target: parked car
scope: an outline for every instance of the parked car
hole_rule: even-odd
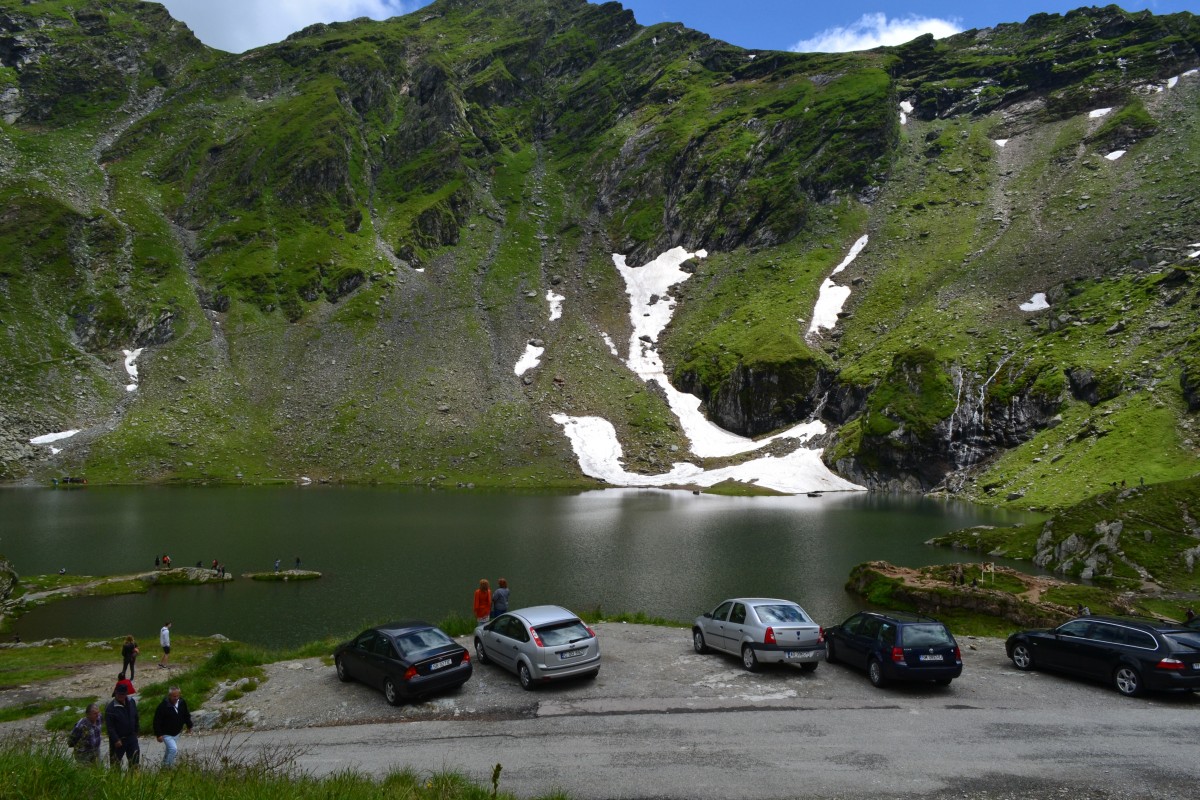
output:
[[[382,691],[388,703],[398,705],[406,699],[420,698],[437,692],[458,688],[472,676],[470,652],[437,627],[421,621],[391,622],[366,630],[352,640],[339,645],[333,653],[338,678],[343,681],[357,680]]]
[[[853,615],[841,624],[825,630],[826,658],[831,663],[840,662],[865,670],[871,683],[878,688],[892,681],[932,681],[941,685],[948,685],[962,673],[961,651],[949,629],[938,620],[923,615],[900,612],[865,611]]]
[[[739,656],[745,669],[755,672],[762,663],[783,663],[796,664],[804,671],[815,670],[824,654],[824,631],[797,603],[788,600],[765,598],[733,598],[722,602],[713,610],[697,618],[692,629],[694,651],[703,654],[712,649]]]
[[[1017,669],[1028,670],[1044,668],[1109,682],[1123,695],[1136,696],[1148,690],[1200,690],[1200,630],[1179,624],[1135,617],[1105,616],[1081,616],[1055,628],[1023,631],[1011,635],[1006,642],[1006,650]]]
[[[559,606],[541,605],[507,612],[476,628],[474,642],[477,658],[482,663],[494,663],[516,674],[522,687],[528,690],[535,688],[538,683],[577,676],[595,677],[599,673],[601,655],[599,641],[593,630],[571,612]]]

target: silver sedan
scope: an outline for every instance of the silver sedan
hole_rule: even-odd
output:
[[[783,663],[796,664],[804,671],[814,671],[825,655],[824,631],[798,604],[787,600],[767,598],[734,598],[722,602],[713,610],[697,618],[692,629],[693,642],[696,653],[705,653],[712,649],[740,656],[745,670],[756,671],[761,663]]]
[[[600,667],[600,647],[595,632],[572,613],[563,607],[544,605],[507,612],[476,628],[474,642],[477,658],[482,663],[494,663],[516,674],[523,689],[534,689],[539,682],[582,675],[592,679],[597,675]]]

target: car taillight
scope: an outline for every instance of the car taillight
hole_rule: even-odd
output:
[[[956,645],[954,649],[954,657],[957,662],[962,660],[960,648]]]
[[[768,626],[765,633],[764,638],[764,644],[777,644],[776,639],[773,627]]]
[[[891,653],[891,658],[893,662],[902,663],[905,661],[904,652],[902,648],[898,647],[893,647]]]
[[[596,638],[596,634],[595,633],[591,627],[585,624],[584,626],[585,628],[591,636],[592,638]]]
[[[1185,669],[1185,664],[1180,660],[1169,657],[1161,660],[1156,664],[1156,669],[1173,670],[1181,670]]]
[[[530,628],[530,634],[534,643],[538,647],[546,647],[535,629]]]
[[[463,662],[470,662],[470,656],[469,651],[467,651],[463,653],[462,663]]]
[[[405,671],[403,678],[405,681],[409,681],[416,677],[418,673],[416,666],[411,666]]]
[[[823,644],[825,641],[825,635],[824,631],[823,626],[819,626],[818,640],[817,644]]]

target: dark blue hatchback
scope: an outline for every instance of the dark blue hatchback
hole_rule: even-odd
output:
[[[469,652],[438,628],[422,621],[392,622],[366,630],[353,639],[338,646],[333,655],[338,676],[343,681],[356,680],[381,690],[389,704],[398,705],[405,699],[413,699],[459,687],[471,677],[472,665]]]
[[[853,615],[840,625],[825,630],[826,660],[832,663],[841,662],[865,670],[872,684],[881,687],[892,681],[931,681],[945,686],[962,674],[961,652],[953,636],[944,624],[935,619],[915,614],[867,611]]]

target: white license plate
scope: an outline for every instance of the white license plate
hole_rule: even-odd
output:
[[[786,660],[799,659],[813,656],[813,651],[785,651],[784,656]],[[824,650],[819,652],[823,654]]]
[[[433,671],[452,665],[453,660],[449,658],[436,662],[430,665],[430,670]]]
[[[578,649],[576,650],[563,651],[559,653],[560,659],[571,659],[582,656],[587,652],[583,649]]]
[[[1200,671],[1200,663],[1193,663],[1191,667],[1195,670]]]
[[[939,654],[922,654],[918,656],[920,661],[933,662],[940,662],[944,660],[943,655]]]

